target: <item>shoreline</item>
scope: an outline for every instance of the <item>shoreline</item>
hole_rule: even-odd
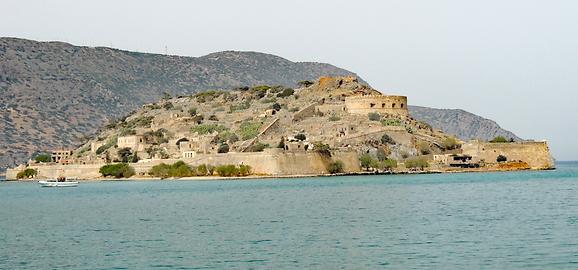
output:
[[[173,181],[231,181],[280,179],[305,178],[318,178],[325,177],[327,178],[339,176],[360,176],[383,175],[414,175],[437,174],[475,173],[509,172],[532,171],[552,171],[557,169],[555,168],[531,169],[497,169],[499,168],[481,170],[477,169],[451,170],[437,170],[415,171],[381,172],[377,172],[367,171],[350,173],[332,174],[314,174],[292,175],[253,175],[237,177],[207,176],[198,176],[182,177],[178,178],[174,177],[167,178],[153,177],[144,177],[118,178],[106,178],[102,177],[90,179],[70,179],[71,181],[86,182],[123,182],[156,181],[166,180]],[[35,182],[47,179],[34,179],[2,180],[8,182]]]

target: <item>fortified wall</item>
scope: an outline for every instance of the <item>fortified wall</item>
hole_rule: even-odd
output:
[[[407,106],[407,96],[372,95],[364,95],[362,96],[353,96],[345,98],[345,105],[348,112],[354,114],[366,114],[374,112],[382,114],[387,114],[405,117],[409,116],[409,112]]]
[[[327,167],[331,161],[340,160],[344,163],[344,172],[348,173],[353,172],[358,172],[361,170],[356,151],[335,151],[330,159],[315,152],[284,152],[280,149],[268,149],[263,152],[214,154],[198,155],[192,158],[176,159],[165,159],[153,160],[131,164],[138,176],[146,176],[152,167],[161,163],[171,164],[180,160],[190,165],[195,166],[203,164],[207,164],[215,166],[229,164],[233,164],[238,165],[242,164],[251,166],[253,174],[260,175],[282,176],[291,175],[307,175],[328,174]],[[106,164],[81,164],[69,165],[47,164],[35,164],[28,167],[38,171],[37,179],[54,179],[60,176],[64,176],[68,178],[85,179],[94,179],[100,177],[99,168]],[[16,168],[14,169],[8,169],[6,175],[6,180],[16,180],[16,174],[21,170]]]
[[[472,141],[462,145],[462,154],[469,155],[479,160],[483,160],[487,163],[493,163],[497,162],[497,157],[501,155],[505,156],[508,161],[522,161],[528,163],[531,169],[551,169],[555,167],[554,161],[550,153],[548,145],[546,141],[536,142],[524,142],[502,143],[492,143],[486,142]]]

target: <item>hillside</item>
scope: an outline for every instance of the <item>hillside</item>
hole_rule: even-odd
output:
[[[93,134],[101,125],[110,119],[120,117],[146,103],[158,100],[164,92],[174,95],[187,94],[210,89],[228,89],[240,86],[249,86],[265,84],[294,86],[298,81],[318,78],[323,75],[355,75],[350,72],[328,64],[316,63],[296,63],[273,55],[251,52],[223,52],[210,54],[202,57],[181,57],[130,52],[107,48],[80,47],[60,42],[40,42],[11,38],[0,38],[0,146],[0,168],[25,161],[32,153],[60,147],[68,148],[79,144],[85,135]]]
[[[33,153],[58,148],[71,148],[86,141],[85,137],[95,133],[102,124],[110,120],[119,118],[147,103],[158,100],[165,92],[171,95],[185,95],[209,89],[230,89],[241,86],[270,85],[284,85],[294,87],[297,81],[316,79],[321,76],[356,75],[351,72],[328,64],[305,62],[293,62],[274,55],[252,52],[219,52],[200,57],[186,57],[139,53],[101,47],[82,47],[60,42],[42,42],[13,38],[0,38],[0,169],[26,161]],[[453,121],[445,121],[442,129],[450,132],[459,128],[450,125],[460,125]],[[466,129],[464,134],[485,134],[483,129],[473,132],[467,132],[468,125],[462,125]],[[417,112],[416,118],[425,119]],[[448,118],[440,114],[441,119]],[[433,119],[433,125],[439,127]],[[491,130],[486,134],[495,134]]]
[[[449,134],[454,135],[463,140],[477,139],[490,140],[498,136],[502,136],[506,138],[512,138],[518,141],[522,139],[511,132],[503,129],[494,121],[482,117],[460,109],[439,109],[416,106],[410,106],[409,109],[412,116],[418,120],[429,123],[432,127],[440,129]]]

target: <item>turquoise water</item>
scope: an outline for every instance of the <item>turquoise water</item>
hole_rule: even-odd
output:
[[[33,183],[0,182],[0,269],[325,269],[578,269],[578,163],[564,163],[555,171],[531,172],[343,177],[273,180],[227,181],[182,181],[104,182],[82,183],[79,187],[58,189],[42,188]]]

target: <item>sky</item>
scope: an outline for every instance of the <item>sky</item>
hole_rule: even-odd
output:
[[[503,127],[526,139],[548,140],[554,156],[557,160],[578,160],[578,1],[546,0],[473,1],[447,0],[320,1],[222,0],[200,1],[140,1],[16,0],[3,0],[1,5],[0,35],[46,41],[55,40],[86,46],[105,46],[134,51],[191,56],[200,56],[213,52],[227,50],[256,51],[274,54],[295,61],[326,62],[355,72],[377,89],[385,93],[408,95],[410,104],[440,108],[460,108],[496,121]]]

